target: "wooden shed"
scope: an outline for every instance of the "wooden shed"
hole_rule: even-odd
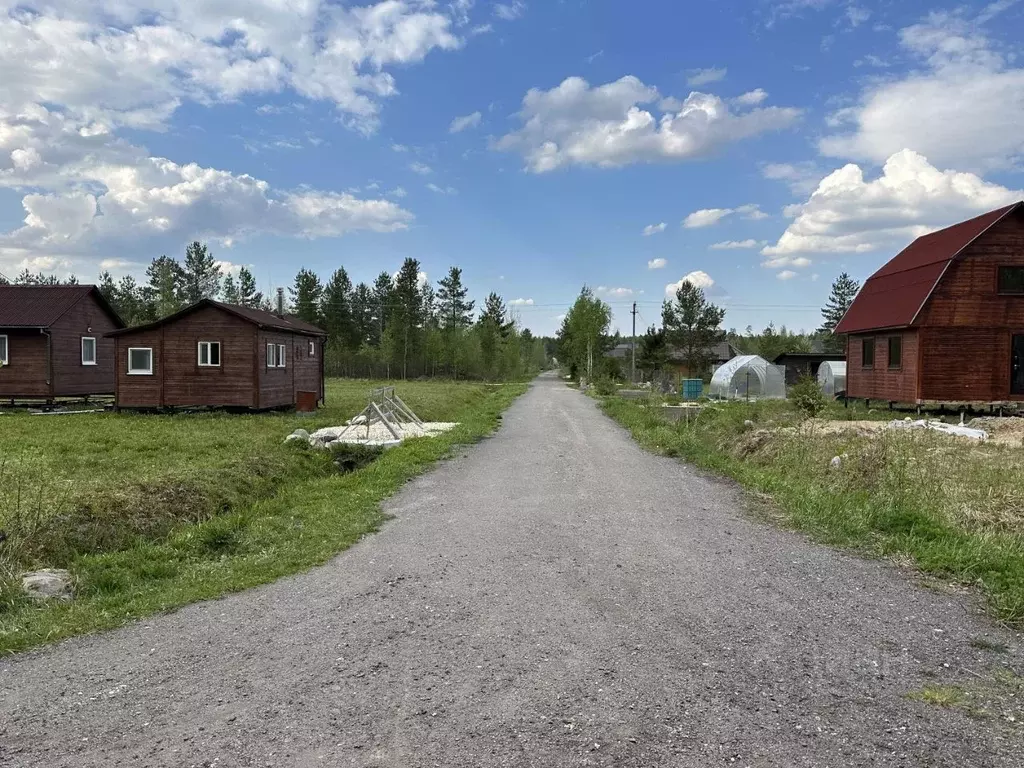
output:
[[[125,325],[94,285],[33,286],[0,285],[0,398],[51,400],[64,397],[81,397],[113,394],[115,390],[115,343],[105,335]]]
[[[1019,202],[919,238],[869,278],[835,331],[847,335],[847,394],[851,397],[910,404],[998,403],[1024,400],[1024,202]]]
[[[324,400],[324,331],[301,320],[206,299],[159,321],[113,332],[111,336],[116,343],[116,406],[143,409],[206,407],[260,410],[301,406],[303,410],[313,409]]]

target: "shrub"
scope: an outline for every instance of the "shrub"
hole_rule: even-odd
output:
[[[799,382],[790,389],[789,398],[800,412],[809,417],[817,416],[827,405],[827,401],[816,380],[806,376],[801,378]]]
[[[601,396],[610,396],[616,394],[617,388],[613,379],[606,377],[602,377],[596,379],[593,383],[594,389],[597,394]]]

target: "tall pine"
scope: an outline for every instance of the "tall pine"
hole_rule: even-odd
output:
[[[726,311],[707,301],[704,290],[688,281],[684,281],[677,290],[674,300],[663,302],[662,316],[666,339],[687,369],[689,377],[702,377],[708,372],[715,358],[712,348],[723,336],[720,326]]]
[[[182,274],[182,284],[183,296],[186,304],[190,305],[207,298],[216,298],[220,292],[221,284],[221,271],[205,243],[195,241],[187,246]]]
[[[269,301],[265,299],[263,293],[256,290],[256,282],[254,276],[248,268],[243,266],[239,269],[238,284],[238,305],[254,309],[264,309],[268,307]]]
[[[818,331],[827,350],[831,352],[841,352],[845,350],[846,342],[845,336],[835,334],[836,327],[851,305],[859,290],[860,286],[848,273],[842,272],[833,283],[830,295],[821,312],[824,321]]]
[[[409,365],[418,349],[422,338],[424,315],[423,296],[420,284],[420,275],[419,262],[411,258],[406,258],[395,279],[390,312],[388,333],[391,341],[395,361],[400,364],[403,378],[407,378]]]
[[[359,348],[352,315],[352,283],[345,269],[338,268],[324,287],[321,300],[321,313],[325,329],[332,343],[343,349],[352,349]]]
[[[149,302],[154,319],[160,319],[176,312],[183,308],[186,304],[184,289],[184,274],[180,264],[173,258],[163,255],[153,260],[147,270],[148,284],[145,289],[146,299]]]
[[[475,302],[468,299],[468,289],[462,282],[462,269],[453,266],[446,277],[439,280],[436,294],[438,323],[441,331],[443,363],[451,376],[458,377],[459,361],[459,353],[463,346],[463,337],[467,328],[471,326]]]
[[[299,319],[315,325],[321,323],[320,306],[323,288],[319,278],[315,273],[305,268],[301,268],[295,278],[293,286],[289,288],[292,312]]]

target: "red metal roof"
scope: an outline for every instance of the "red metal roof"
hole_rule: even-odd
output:
[[[285,316],[279,316],[269,312],[220,302],[210,299],[204,299],[178,312],[153,322],[112,332],[107,336],[118,336],[151,329],[165,325],[204,307],[215,307],[263,328],[285,331],[303,335],[326,336],[326,331],[296,318]]]
[[[48,286],[24,285],[0,285],[0,327],[48,328],[87,295],[94,292],[98,303],[120,326],[124,324],[94,285],[70,285]]]
[[[867,280],[849,309],[835,329],[840,334],[909,326],[918,315],[948,266],[963,249],[1014,209],[1024,206],[1024,202],[1019,202],[920,237],[893,258]]]

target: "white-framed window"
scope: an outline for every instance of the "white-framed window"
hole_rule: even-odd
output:
[[[81,337],[81,362],[83,366],[93,366],[97,364],[97,349],[95,337]]]
[[[286,345],[282,344],[277,344],[277,367],[282,368],[286,368]]]
[[[313,339],[308,342],[308,351],[309,357],[315,357],[316,351],[316,343]]]
[[[128,366],[127,373],[130,375],[153,375],[153,352],[152,348],[128,348]]]
[[[5,365],[9,364],[8,339],[8,335],[0,335],[0,365]]]
[[[153,347],[128,347],[128,376],[153,376]]]
[[[277,345],[268,342],[266,350],[266,368],[277,368]]]
[[[221,346],[220,342],[212,341],[200,341],[198,344],[198,365],[201,367],[219,367],[221,363]]]

